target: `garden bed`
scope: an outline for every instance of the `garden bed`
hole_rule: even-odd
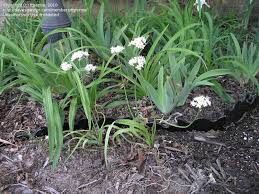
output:
[[[170,132],[160,129],[155,140],[155,148],[150,149],[140,142],[132,144],[126,141],[115,147],[110,147],[108,158],[110,167],[108,171],[104,165],[103,150],[99,147],[90,147],[77,151],[66,161],[70,153],[69,146],[65,146],[59,165],[55,172],[51,170],[51,166],[48,162],[48,144],[45,136],[24,141],[15,138],[15,134],[19,130],[31,130],[45,125],[41,107],[36,103],[22,99],[19,93],[11,92],[1,96],[1,133],[0,138],[15,144],[15,146],[2,144],[0,160],[0,191],[4,193],[103,193],[156,193],[160,192],[169,193],[187,193],[195,191],[199,193],[226,193],[230,192],[241,193],[257,193],[259,186],[259,119],[259,110],[258,105],[248,112],[237,122],[231,124],[221,131],[210,130],[203,132],[199,130]]]
[[[41,28],[42,21],[59,21],[64,13],[50,16],[46,15],[9,15],[0,34],[0,193],[124,193],[128,194],[153,193],[250,193],[257,193],[259,188],[259,30],[249,25],[250,15],[256,5],[254,1],[246,1],[243,13],[218,15],[209,8],[216,8],[211,1],[196,1],[169,1],[165,4],[153,4],[153,1],[134,1],[128,8],[121,11],[112,8],[115,4],[104,1],[97,5],[94,0],[81,2],[78,6],[85,9],[84,14],[71,14],[71,27],[56,30],[62,38],[54,43],[49,43]],[[66,7],[73,6],[66,3]],[[124,7],[118,4],[118,8]]]
[[[227,94],[231,97],[233,101],[224,102],[212,89],[208,87],[198,88],[192,92],[184,106],[176,108],[171,114],[167,115],[162,114],[158,109],[145,98],[139,101],[129,101],[131,111],[128,106],[122,105],[115,108],[110,108],[98,110],[105,115],[105,124],[110,124],[118,119],[133,119],[130,111],[135,115],[141,115],[140,117],[145,122],[147,126],[152,126],[154,119],[160,121],[156,124],[158,128],[174,132],[175,131],[188,131],[197,130],[201,131],[220,130],[234,122],[240,120],[246,112],[251,110],[257,105],[259,100],[255,93],[254,88],[247,85],[242,86],[237,82],[227,77],[223,77],[219,80]],[[41,105],[35,102],[26,100],[27,96],[18,92],[10,91],[0,97],[0,106],[2,113],[0,116],[2,131],[2,138],[15,141],[15,139],[29,139],[33,137],[37,137],[47,135],[47,125],[43,109]],[[209,96],[213,105],[201,110],[194,108],[190,105],[191,99],[200,95]],[[78,111],[75,122],[75,130],[87,130],[88,123],[83,111]],[[66,116],[64,127],[64,131],[69,130],[68,121]],[[112,96],[104,99],[107,101],[114,101]],[[101,116],[99,123],[103,123],[103,119]],[[186,128],[181,128],[181,126],[186,126],[191,125]],[[105,103],[103,99],[101,103]],[[66,111],[66,115],[68,115],[68,111]]]

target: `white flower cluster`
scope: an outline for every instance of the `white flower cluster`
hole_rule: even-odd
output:
[[[61,64],[61,68],[63,71],[67,71],[71,69],[72,68],[72,64],[65,62]]]
[[[116,47],[111,47],[111,54],[118,54],[122,52],[125,48],[126,47],[120,46],[114,46]]]
[[[92,64],[88,64],[85,66],[85,70],[88,72],[92,72],[95,71],[97,67]]]
[[[143,37],[138,37],[132,40],[129,44],[129,46],[134,46],[140,49],[144,49],[146,45],[147,39],[146,38],[142,36]]]
[[[71,59],[71,61],[80,60],[84,57],[87,58],[89,55],[90,54],[86,51],[77,51],[73,53]]]
[[[141,70],[144,66],[146,64],[146,60],[144,56],[138,56],[131,58],[128,63],[130,64],[128,65],[134,66],[137,70]],[[139,36],[141,37],[138,37],[129,42],[128,46],[134,46],[139,49],[144,49],[146,45],[147,41],[147,39],[143,36]],[[118,54],[122,52],[125,48],[126,47],[120,46],[114,46],[110,48],[112,54]]]
[[[210,5],[205,1],[207,0],[197,0],[196,1],[194,5],[195,6],[197,6],[197,10],[200,12],[203,6],[204,5],[205,5],[210,8]],[[200,7],[199,5],[199,1],[200,1]]]
[[[144,66],[146,63],[145,57],[143,56],[136,56],[138,57],[133,57],[133,58],[129,60],[129,65],[134,66],[137,70],[141,70]]]
[[[210,97],[206,96],[200,96],[196,97],[192,100],[190,104],[191,104],[191,106],[201,109],[203,107],[211,106],[211,104]]]
[[[69,62],[63,62],[60,67],[63,71],[67,71],[71,69],[73,66],[71,62],[75,62],[73,61],[77,60],[81,60],[83,58],[88,58],[89,54],[87,51],[77,51],[72,54],[71,60],[70,64]],[[91,72],[96,70],[96,66],[95,66],[92,64],[88,64],[85,66],[85,70],[88,72]]]

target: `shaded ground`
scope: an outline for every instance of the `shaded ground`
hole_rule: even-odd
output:
[[[110,147],[108,159],[110,170],[105,169],[102,148],[90,147],[76,151],[73,156],[66,160],[70,153],[69,146],[67,142],[57,170],[52,172],[51,166],[48,162],[48,154],[47,141],[45,137],[23,141],[18,141],[13,137],[17,125],[19,129],[28,128],[32,129],[45,124],[41,108],[38,104],[27,101],[15,93],[7,93],[0,98],[1,138],[15,144],[15,146],[7,145],[0,147],[0,192],[7,193],[104,193],[186,193],[258,193],[259,187],[259,112],[258,108],[244,116],[240,121],[229,126],[223,131],[200,132],[196,131],[172,133],[159,129],[155,144],[155,148],[151,149],[140,143],[134,144],[124,141],[119,145]]]
[[[41,106],[35,102],[26,100],[26,96],[23,94],[14,91],[10,91],[0,96],[0,130],[1,128],[0,138],[7,140],[12,143],[16,143],[15,137],[19,137],[21,134],[25,134],[32,135],[42,127],[46,126],[45,116]]]

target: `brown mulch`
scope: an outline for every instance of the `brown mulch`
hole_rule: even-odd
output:
[[[12,142],[10,143],[15,143],[15,136],[21,134],[25,134],[29,135],[34,133],[38,130],[45,126],[46,126],[46,122],[44,112],[42,107],[39,103],[29,100],[27,96],[17,91],[9,91],[0,96],[0,132],[1,130],[0,138]]]

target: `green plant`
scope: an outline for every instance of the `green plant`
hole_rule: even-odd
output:
[[[93,0],[92,0],[85,2],[85,4],[87,11],[84,17],[80,19],[81,25],[82,23],[80,31],[85,34],[84,39],[84,41],[86,45],[91,45],[92,47],[99,48],[101,47],[105,49],[94,49],[94,52],[101,57],[106,60],[110,59],[109,58],[110,52],[110,47],[113,45],[120,43],[122,34],[125,30],[127,26],[112,26],[110,21],[104,15],[104,9],[105,11],[104,3],[101,4],[97,18],[92,11],[93,9]]]
[[[256,77],[259,71],[259,50],[256,45],[255,46],[252,42],[249,46],[246,42],[244,42],[242,48],[240,45],[234,34],[231,34],[231,38],[234,44],[233,46],[234,48],[232,52],[232,56],[229,56],[223,57],[219,60],[223,60],[225,64],[231,68],[234,73],[233,76],[242,83],[244,84],[249,82],[250,80],[257,88],[258,93],[259,91],[259,83]]]
[[[255,4],[255,0],[246,0],[245,5],[245,9],[243,11],[243,15],[242,24],[245,31],[247,31],[249,22],[249,19],[251,15],[253,8]]]
[[[188,70],[186,65],[184,64],[185,58],[178,62],[176,61],[175,57],[171,56],[170,59],[170,67],[169,74],[165,73],[163,65],[160,69],[158,77],[157,76],[158,82],[157,89],[151,84],[140,76],[138,76],[142,84],[146,89],[150,98],[162,113],[167,114],[171,112],[175,107],[184,105],[187,99],[191,92],[195,87],[204,86],[211,86],[215,85],[211,81],[218,76],[230,74],[230,70],[226,69],[216,69],[208,71],[199,75],[199,70],[201,66],[201,60],[198,60],[194,67],[190,70]]]
[[[78,48],[77,39],[66,39],[50,46],[44,54],[44,57],[36,53],[34,46],[32,47],[19,38],[22,42],[22,47],[18,45],[13,41],[4,36],[0,35],[0,39],[3,45],[4,45],[1,54],[2,59],[12,61],[11,66],[17,75],[14,80],[11,80],[8,86],[18,85],[21,90],[30,95],[30,97],[44,104],[48,125],[49,133],[50,157],[53,161],[53,165],[56,165],[61,149],[61,142],[63,139],[60,133],[65,118],[59,118],[59,112],[62,116],[62,111],[70,105],[69,120],[70,130],[73,131],[74,127],[74,119],[76,112],[76,110],[82,106],[88,121],[89,130],[97,137],[98,141],[101,141],[101,132],[95,133],[95,128],[91,125],[96,122],[93,112],[96,104],[96,100],[109,93],[111,87],[100,89],[99,86],[100,85],[111,80],[106,76],[115,69],[107,67],[112,59],[107,63],[103,63],[100,67],[100,73],[98,78],[85,84],[85,79],[89,76],[83,69],[82,64],[75,62],[74,67],[76,71],[66,72],[62,71],[60,67],[64,59],[66,60],[71,54],[75,52],[74,48],[79,49],[84,49],[89,47]],[[61,97],[65,96],[59,103],[51,97],[51,94]],[[2,86],[2,84],[9,81],[9,80],[5,77],[0,87],[0,93],[8,85]],[[43,47],[38,45],[38,49]],[[54,121],[52,115],[56,119]]]
[[[187,3],[184,8],[181,7],[179,3],[179,1],[174,0],[170,0],[169,2],[169,6],[166,4],[161,3],[160,5],[162,12],[161,16],[162,16],[164,22],[170,25],[169,33],[173,34],[189,25],[196,23],[198,23],[199,18],[194,15],[193,13],[193,9],[194,1],[192,0],[187,2]],[[191,30],[190,33],[193,33]]]
[[[51,89],[49,86],[47,89],[43,89],[42,97],[43,99],[43,105],[45,110],[46,118],[48,126],[49,149],[49,153],[50,159],[53,163],[53,167],[56,167],[59,159],[63,143],[63,130],[64,114],[63,110],[61,110],[57,102],[52,98],[51,93]]]
[[[34,62],[33,57],[30,52],[26,47],[24,41],[24,48],[22,49],[13,42],[7,38],[1,35],[0,36],[0,41],[5,44],[5,45],[7,49],[6,53],[2,53],[4,58],[12,61],[13,67],[19,74],[17,75],[17,79],[19,79],[20,83],[26,84],[27,86],[26,91],[28,92],[30,91],[32,95],[34,95],[35,99],[39,99],[37,97],[41,92],[41,88],[45,88],[46,84],[46,83],[43,77],[40,73],[40,69],[37,63]]]
[[[144,141],[149,147],[153,147],[154,143],[154,140],[156,132],[156,124],[154,123],[152,127],[151,132],[145,127],[143,123],[136,120],[122,119],[120,119],[115,121],[111,124],[103,127],[108,129],[107,130],[105,138],[104,151],[104,155],[106,166],[107,168],[108,166],[107,156],[108,154],[108,148],[111,131],[114,129],[115,131],[112,137],[113,143],[115,139],[119,140],[119,138],[124,136],[124,134],[126,135],[133,136]]]
[[[113,60],[114,54],[107,62],[97,67],[98,71],[98,76],[92,80],[88,83],[85,83],[84,78],[86,73],[84,69],[82,73],[78,65],[73,65],[72,69],[68,70],[66,73],[71,80],[74,81],[74,86],[67,94],[62,103],[64,108],[70,104],[68,117],[69,121],[69,133],[65,136],[73,136],[72,140],[76,140],[78,141],[71,154],[80,146],[83,145],[83,147],[87,144],[94,144],[101,145],[103,140],[103,128],[104,122],[100,127],[99,123],[98,114],[100,114],[105,119],[105,115],[96,111],[97,101],[100,98],[104,97],[112,91],[113,86],[104,88],[101,85],[111,81],[113,79],[107,78],[108,74],[114,72],[119,67],[109,68],[109,63]],[[82,106],[89,125],[84,127],[88,130],[74,131],[74,125],[75,117],[77,110]],[[78,52],[78,51],[71,51],[73,52],[64,57],[64,61],[69,61],[70,54]],[[72,60],[70,63],[74,63]],[[82,47],[79,52],[81,52]]]
[[[214,69],[216,65],[217,68],[218,66],[219,65],[215,63],[216,59],[220,56],[222,49],[224,49],[225,40],[227,40],[227,35],[222,34],[222,30],[220,28],[221,24],[222,25],[221,21],[215,24],[215,20],[207,11],[206,13],[205,11],[201,29],[202,37],[205,41],[201,42],[203,48],[202,52],[203,54],[204,60],[209,70],[210,69]]]
[[[192,51],[186,48],[189,44],[189,42],[183,45],[177,43],[186,32],[190,29],[198,25],[199,24],[193,24],[182,29],[167,40],[165,44],[162,47],[160,42],[163,42],[164,38],[164,34],[168,28],[165,28],[162,32],[157,35],[155,40],[152,43],[150,47],[147,51],[145,59],[145,64],[142,69],[139,73],[146,80],[151,84],[155,86],[157,85],[157,78],[161,65],[168,63],[168,58],[165,53],[170,52],[175,52],[178,56],[181,53],[194,56],[199,57],[198,53]],[[136,75],[139,71],[135,71],[133,65],[129,64],[130,58],[134,57],[138,57],[137,55],[142,51],[134,52],[130,51],[131,49],[135,49],[130,47],[126,49],[127,52],[124,58],[120,57],[121,61],[121,65],[126,71],[119,72],[122,76],[129,80],[134,86],[129,93],[133,94],[137,93],[136,96],[141,97],[146,94],[146,89],[140,84],[140,80],[136,79]],[[127,55],[128,52],[131,55]],[[160,48],[158,51],[157,47]]]
[[[31,58],[30,53],[34,53],[34,49],[37,44],[42,37],[40,30],[40,24],[39,20],[28,17],[10,17],[6,18],[4,27],[2,33],[1,31],[2,38],[6,39],[0,41],[1,50],[0,55],[1,55],[0,68],[0,73],[1,81],[0,88],[0,93],[9,88],[21,82],[21,80],[17,80],[17,76],[19,76],[17,73],[17,67],[21,68],[17,63],[23,63],[25,58]],[[23,53],[23,57],[16,55],[18,50],[20,54]],[[8,40],[8,43],[6,44],[5,40]]]

